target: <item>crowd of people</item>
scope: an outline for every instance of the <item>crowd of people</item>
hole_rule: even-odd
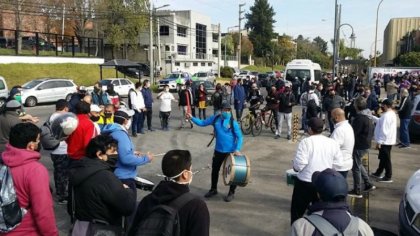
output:
[[[332,79],[331,75],[325,75],[319,83],[312,83],[309,79],[300,83],[278,79],[270,79],[266,86],[267,96],[263,97],[258,81],[237,79],[225,84],[217,84],[215,93],[210,96],[214,114],[209,116],[206,112],[208,93],[202,83],[196,89],[190,80],[180,86],[177,98],[169,91],[168,85],[158,94],[161,131],[168,131],[170,126],[172,103],[176,103],[182,112],[178,129],[183,129],[188,122],[192,126],[213,126],[216,143],[212,160],[211,186],[205,197],[210,198],[218,194],[217,184],[222,163],[231,155],[241,155],[243,140],[240,124],[244,109],[248,106],[254,116],[257,109],[271,110],[275,116],[276,128],[274,138],[281,138],[283,120],[287,125],[287,139],[291,138],[291,123],[293,106],[300,105],[302,109],[302,131],[308,134],[298,145],[292,168],[297,172],[291,204],[292,235],[306,235],[311,232],[323,233],[314,221],[327,220],[338,232],[358,232],[362,235],[374,235],[367,224],[346,211],[346,196],[362,198],[364,192],[375,190],[372,179],[387,183],[392,182],[391,149],[397,142],[397,113],[400,119],[400,148],[409,148],[408,123],[412,113],[419,102],[418,75],[406,74],[384,80],[388,97],[381,102],[376,86],[382,82],[374,76],[368,85],[354,75]],[[154,101],[149,80],[144,80],[129,91],[127,104],[123,101],[110,84],[104,92],[98,82],[90,95],[82,86],[69,100],[57,100],[55,111],[47,119],[46,125],[50,125],[63,114],[71,112],[77,117],[78,125],[70,135],[59,142],[50,154],[54,169],[54,183],[57,204],[66,204],[73,225],[71,235],[88,235],[104,227],[118,235],[124,231],[129,235],[140,235],[146,230],[157,232],[179,220],[178,229],[181,235],[208,235],[210,218],[206,203],[196,195],[189,193],[189,185],[193,178],[191,154],[188,150],[170,150],[162,158],[162,172],[166,178],[136,207],[138,166],[149,164],[154,158],[153,153],[136,151],[131,139],[155,130],[152,124]],[[11,169],[19,205],[28,211],[20,224],[5,235],[58,235],[47,169],[39,161],[41,136],[46,135],[35,125],[40,119],[25,113],[20,100],[20,89],[16,86],[0,112],[0,149],[2,162]],[[379,165],[376,171],[370,174],[365,170],[361,160],[371,147],[373,139],[379,152]],[[237,185],[231,185],[224,199],[227,203],[234,200]],[[350,169],[353,176],[353,189],[348,192],[346,179]],[[322,134],[329,129],[329,137]]]

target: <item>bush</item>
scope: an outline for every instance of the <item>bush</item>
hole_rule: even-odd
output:
[[[221,67],[220,71],[221,77],[228,78],[232,78],[233,76],[234,71],[233,68],[226,66],[225,67]]]

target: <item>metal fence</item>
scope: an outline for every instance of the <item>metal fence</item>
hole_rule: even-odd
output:
[[[0,55],[10,55],[33,56],[54,56],[77,57],[96,57],[103,58],[104,52],[104,42],[102,38],[82,37],[49,33],[45,33],[29,31],[19,31],[11,29],[4,29],[0,28]]]

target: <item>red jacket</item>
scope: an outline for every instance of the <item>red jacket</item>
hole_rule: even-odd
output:
[[[54,213],[52,197],[49,186],[49,177],[47,169],[38,161],[40,158],[40,153],[36,151],[32,151],[24,149],[19,149],[7,144],[5,150],[2,154],[2,158],[4,162],[11,170],[18,201],[20,206],[28,210],[19,226],[9,233],[0,235],[15,236],[39,236],[43,235],[48,236],[53,236],[58,235]]]
[[[95,131],[94,125],[87,114],[79,114],[77,115],[79,123],[75,131],[68,137],[66,141],[68,145],[68,154],[71,159],[78,160],[85,156],[85,150],[87,146],[91,139],[97,135]]]

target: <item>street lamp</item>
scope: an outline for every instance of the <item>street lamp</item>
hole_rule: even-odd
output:
[[[227,66],[226,53],[226,43],[227,45],[226,40],[226,35],[225,36],[224,51],[224,62],[225,66]],[[225,34],[228,34],[229,33],[229,29],[232,29],[240,26],[237,25],[236,26],[228,27],[227,29],[227,33]]]
[[[377,65],[377,39],[378,23],[379,10],[381,3],[382,5],[383,0],[380,0],[380,1],[377,8],[376,21],[375,38],[375,42],[374,59],[374,67],[378,66]]]
[[[355,41],[356,37],[354,32],[354,28],[349,24],[347,23],[343,23],[338,27],[337,31],[338,33],[339,31],[342,26],[349,26],[351,28],[352,32],[350,36],[351,41],[350,46],[350,48],[353,48],[355,44]],[[336,54],[336,61],[334,63],[334,69],[337,64],[337,68],[339,68],[339,57],[340,39],[339,35],[337,32],[337,44],[339,44],[335,47],[339,46],[338,47]]]
[[[150,12],[149,21],[150,19],[149,26],[149,41],[150,39],[149,46],[149,54],[150,72],[150,79],[152,84],[154,84],[155,83],[154,78],[154,70],[153,51],[153,12],[157,10],[158,9],[163,8],[169,6],[169,4],[166,4],[162,6],[155,8],[151,0],[150,2]],[[160,33],[158,28],[158,33]]]

